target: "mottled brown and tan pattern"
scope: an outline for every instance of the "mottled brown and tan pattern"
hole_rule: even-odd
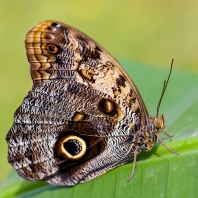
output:
[[[20,176],[26,179],[33,180],[44,180],[55,185],[65,185],[70,186],[93,179],[112,169],[125,163],[129,160],[134,157],[134,168],[138,152],[150,150],[158,139],[160,139],[159,134],[164,128],[164,123],[163,116],[153,117],[148,118],[148,114],[143,101],[136,87],[123,69],[115,59],[98,44],[86,35],[78,30],[70,26],[59,22],[51,21],[44,21],[31,28],[26,36],[25,42],[27,57],[30,64],[30,71],[33,82],[32,90],[28,93],[23,102],[15,113],[13,125],[6,137],[8,144],[8,160],[16,170]]]

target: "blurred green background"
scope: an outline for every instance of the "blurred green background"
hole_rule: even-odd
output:
[[[175,58],[174,70],[182,70],[187,72],[198,73],[198,60],[197,56],[198,48],[198,1],[194,0],[165,0],[167,1],[152,0],[148,1],[144,0],[127,0],[123,1],[119,0],[109,1],[83,0],[85,1],[69,0],[65,1],[59,0],[54,1],[40,0],[29,1],[25,0],[0,0],[0,97],[0,161],[1,167],[0,182],[5,178],[11,169],[11,167],[7,162],[7,145],[5,139],[7,133],[13,122],[13,116],[14,112],[30,89],[32,84],[29,73],[29,69],[24,48],[24,40],[26,32],[34,25],[41,21],[49,19],[57,20],[66,23],[79,29],[87,34],[99,43],[117,59],[123,59],[132,60],[155,67],[169,68],[171,59]],[[136,75],[134,70],[133,75]],[[152,77],[155,78],[155,73]]]

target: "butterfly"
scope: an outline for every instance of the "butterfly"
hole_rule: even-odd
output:
[[[102,47],[89,37],[80,31],[64,23],[48,20],[38,24],[28,31],[25,41],[26,54],[30,65],[30,71],[33,82],[33,86],[14,115],[14,123],[6,137],[8,145],[8,160],[21,177],[32,181],[43,180],[53,185],[60,185],[73,186],[79,183],[89,181],[101,175],[114,168],[122,165],[133,158],[133,166],[132,173],[129,180],[133,177],[135,169],[137,154],[143,151],[150,151],[155,143],[159,140],[170,152],[178,154],[167,147],[160,136],[160,132],[164,132],[165,123],[163,115],[158,115],[160,104],[168,82],[171,70],[167,81],[165,81],[156,116],[149,116],[142,98],[136,86],[118,62],[106,51]]]

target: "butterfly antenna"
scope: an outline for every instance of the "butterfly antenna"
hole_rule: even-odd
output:
[[[166,90],[166,88],[168,84],[172,70],[172,66],[173,66],[174,59],[172,59],[170,70],[167,80],[164,81],[164,83],[161,95],[157,106],[157,112],[156,117],[158,117],[160,107],[164,94]]]

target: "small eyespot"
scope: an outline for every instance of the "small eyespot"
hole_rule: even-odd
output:
[[[81,138],[77,136],[73,135],[69,135],[64,137],[59,140],[56,150],[57,150],[57,154],[62,157],[67,159],[74,160],[78,160],[82,158],[85,155],[86,151],[86,142]]]
[[[57,45],[53,44],[48,44],[46,48],[47,48],[48,52],[52,54],[57,54],[59,51],[59,47]]]
[[[99,101],[98,106],[99,110],[103,113],[111,117],[118,117],[118,108],[116,104],[113,100],[103,98],[103,99]]]
[[[72,119],[74,121],[79,121],[86,120],[90,117],[89,116],[83,113],[77,112],[76,111]]]

